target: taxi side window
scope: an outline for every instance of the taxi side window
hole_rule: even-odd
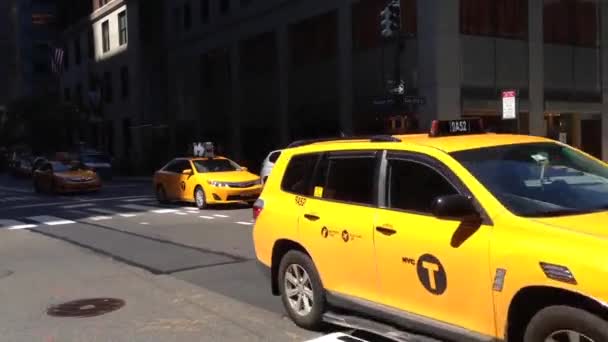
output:
[[[454,194],[458,194],[458,191],[448,182],[446,178],[430,167],[424,164],[412,161],[397,159],[388,160],[387,181],[387,203],[389,208],[411,211],[427,214],[431,214],[431,206],[435,198],[439,196]]]
[[[296,155],[291,158],[284,175],[281,185],[282,190],[300,195],[309,196],[311,195],[311,183],[315,167],[319,157],[319,154],[312,154]]]
[[[179,160],[172,162],[166,169],[166,171],[175,173],[179,173],[181,174],[184,170],[189,169],[191,168],[189,162],[185,160]]]
[[[374,191],[376,180],[375,174],[377,165],[375,152],[370,153],[366,153],[343,155],[329,155],[321,161],[315,186],[322,186],[322,198],[327,199],[358,204],[370,205],[374,205]]]

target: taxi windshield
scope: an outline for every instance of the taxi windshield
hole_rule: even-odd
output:
[[[63,172],[75,171],[84,169],[83,165],[82,165],[78,163],[71,163],[55,162],[57,163],[52,163],[53,170],[58,173]]]
[[[240,166],[230,160],[226,159],[206,159],[204,160],[193,160],[193,163],[198,173],[219,172],[223,172],[236,171],[240,170]]]
[[[544,217],[580,214],[608,210],[608,167],[601,163],[571,148],[554,143],[526,143],[454,152],[450,154],[466,168],[508,209],[516,215],[528,217]]]

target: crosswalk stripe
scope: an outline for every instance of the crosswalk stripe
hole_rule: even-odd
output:
[[[215,217],[207,216],[200,216],[200,218],[211,220],[215,219],[213,218]]]
[[[87,218],[93,221],[109,220],[113,218],[110,216],[95,216],[93,217],[92,217]]]
[[[155,209],[157,210],[153,210],[150,212],[161,214],[170,213],[174,213],[178,211],[177,209]]]
[[[119,214],[119,216],[127,218],[135,217],[138,215],[135,213],[121,213],[123,214]]]
[[[119,207],[132,210],[143,211],[149,211],[157,209],[154,207],[141,205],[133,204],[129,204],[127,205],[122,205]]]
[[[93,206],[93,204],[91,203],[82,203],[84,204],[80,204],[70,205],[62,206],[62,208],[66,209],[70,209],[83,208]]]
[[[36,226],[34,224],[33,227],[28,227],[31,225],[27,225],[22,222],[14,220],[7,219],[4,219],[0,220],[0,228],[13,229],[19,229],[32,228]],[[24,226],[29,226],[27,227],[22,227]]]
[[[226,218],[230,216],[219,214],[214,214],[213,216],[220,218]]]
[[[11,230],[17,230],[24,229],[33,228],[37,227],[37,225],[31,224],[21,224],[23,225],[19,225],[9,226],[8,229]]]
[[[104,214],[114,215],[119,214],[119,212],[112,210],[101,208],[88,208],[85,210],[92,212],[94,212]]]
[[[126,202],[137,202],[148,201],[153,199],[155,198],[150,197],[147,197],[143,198],[136,198],[123,200]]]
[[[27,217],[28,220],[30,220],[46,225],[52,226],[70,224],[76,223],[75,221],[67,220],[51,216],[41,215],[43,216],[39,216]]]
[[[254,224],[250,222],[238,221],[240,222],[236,222],[237,224],[244,225],[249,225],[247,226]]]

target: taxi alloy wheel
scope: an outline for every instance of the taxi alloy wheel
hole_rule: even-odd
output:
[[[283,258],[279,267],[279,284],[281,291],[281,298],[288,314],[293,321],[299,326],[306,329],[317,330],[322,326],[322,316],[325,310],[325,293],[317,271],[311,259],[305,254],[299,251],[294,250],[287,253]]]
[[[597,316],[583,310],[567,306],[550,306],[539,311],[531,320],[526,329],[523,342],[597,342],[608,341],[608,322]]]
[[[205,198],[205,194],[203,190],[200,186],[197,186],[194,195],[196,206],[200,209],[205,209],[207,206]]]

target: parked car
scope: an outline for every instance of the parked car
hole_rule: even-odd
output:
[[[267,179],[269,176],[273,168],[275,163],[281,154],[283,152],[280,150],[277,150],[270,152],[267,157],[263,161],[260,173],[260,176],[262,179],[263,184],[265,184]]]

